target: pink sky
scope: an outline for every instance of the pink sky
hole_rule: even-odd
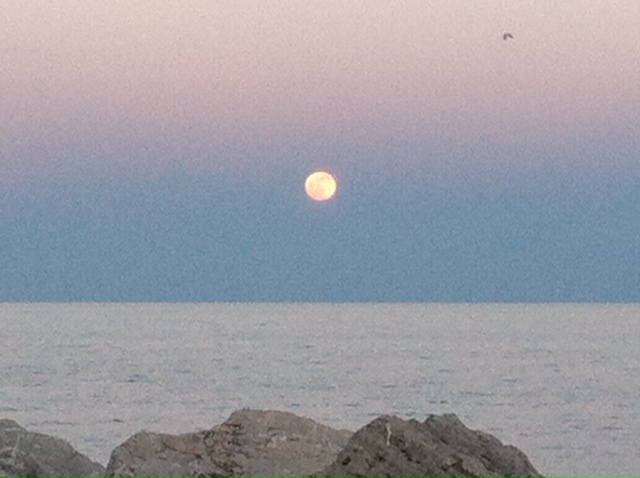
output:
[[[561,159],[571,165],[597,169],[638,165],[637,151],[640,119],[640,3],[635,0],[427,1],[259,1],[138,2],[34,1],[0,2],[0,164],[5,172],[2,184],[35,176],[72,174],[78,167],[108,175],[113,168],[156,174],[175,161],[187,169],[216,171],[252,167],[255,150],[299,151],[311,163],[337,151],[336,145],[347,144],[389,151],[394,168],[410,169],[415,162],[431,161],[440,170],[453,171],[470,166],[464,152],[478,148],[477,160],[496,168],[522,167],[522,163],[542,161],[559,151],[568,153]],[[588,153],[595,141],[598,150],[617,152],[612,160]],[[296,158],[273,158],[274,169]],[[503,42],[501,34],[511,31],[515,38]]]

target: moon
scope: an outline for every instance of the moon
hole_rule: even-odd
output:
[[[325,201],[331,199],[335,195],[337,188],[337,182],[334,176],[327,172],[323,171],[317,171],[308,176],[305,182],[305,189],[308,196],[315,201]]]

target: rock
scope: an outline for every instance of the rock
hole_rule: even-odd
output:
[[[12,420],[0,419],[0,476],[56,477],[93,476],[104,476],[105,468],[77,451],[67,442],[61,439],[38,433],[28,431]]]
[[[455,415],[432,416],[422,423],[390,416],[379,417],[353,434],[344,430],[336,430],[288,412],[242,410],[233,413],[227,421],[209,430],[179,435],[142,432],[134,435],[114,450],[106,469],[76,451],[64,440],[28,431],[12,420],[0,420],[0,477],[34,476],[147,476],[305,476],[322,477],[345,476],[436,476],[467,477],[485,476],[506,477],[541,477],[525,454],[513,446],[504,445],[492,435],[468,429]]]
[[[352,433],[344,430],[336,430],[318,423],[308,418],[299,417],[289,412],[243,410],[234,412],[223,424],[206,431],[176,435],[152,433],[138,433],[112,451],[105,476],[117,477],[132,476],[207,476],[211,477],[232,476],[303,476],[321,470],[334,461],[339,452],[346,444]]]
[[[315,476],[330,477],[379,477],[383,476],[422,477],[541,477],[522,451],[512,446],[504,445],[496,438],[489,434],[468,429],[453,413],[440,416],[432,416],[422,423],[415,420],[403,420],[393,416],[383,416],[376,419],[355,433],[333,463]]]

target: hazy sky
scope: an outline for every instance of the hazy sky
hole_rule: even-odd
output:
[[[640,301],[640,3],[636,0],[482,0],[172,1],[0,0],[0,300],[91,301]],[[340,187],[334,200],[316,204],[304,195],[304,179],[317,168],[335,173]]]

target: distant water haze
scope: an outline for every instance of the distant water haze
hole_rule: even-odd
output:
[[[477,305],[417,304],[411,305],[239,304],[0,304],[1,416],[15,420],[27,428],[67,439],[81,452],[105,464],[113,448],[140,429],[173,433],[208,428],[225,420],[231,412],[242,407],[288,410],[334,427],[355,430],[383,413],[422,420],[429,414],[456,413],[469,427],[485,430],[525,451],[537,468],[547,476],[633,476],[640,467],[636,444],[640,429],[636,403],[640,392],[639,307],[634,305]]]

